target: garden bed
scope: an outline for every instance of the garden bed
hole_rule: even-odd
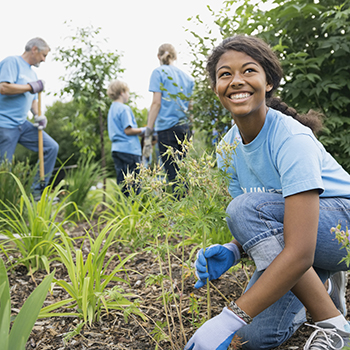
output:
[[[159,274],[159,265],[152,253],[143,252],[125,265],[128,270],[128,276],[121,276],[129,280],[130,284],[124,286],[126,292],[132,292],[140,302],[140,309],[148,318],[147,322],[136,316],[129,316],[127,323],[121,311],[112,311],[108,314],[102,314],[101,320],[91,326],[84,326],[80,333],[72,337],[67,343],[63,338],[70,332],[72,332],[79,321],[74,317],[55,317],[38,320],[35,325],[27,343],[26,349],[51,350],[76,349],[131,349],[136,350],[155,349],[156,344],[152,337],[157,338],[157,334],[153,332],[156,321],[166,325],[166,318],[162,304],[162,291],[159,285],[147,285],[146,276]],[[205,288],[198,290],[193,288],[195,280],[192,275],[185,279],[182,311],[185,333],[188,340],[196,328],[190,322],[206,315],[206,292]],[[212,284],[216,286],[211,289],[212,315],[214,316],[220,312],[226,301],[215,288],[230,300],[235,299],[240,295],[247,282],[247,276],[243,269],[239,269],[235,274],[227,273]],[[27,275],[25,267],[19,266],[8,274],[11,288],[12,314],[16,314],[25,300],[47,274],[39,270],[32,276]],[[308,327],[302,326],[290,340],[276,349],[302,349],[312,330]],[[52,294],[48,294],[44,306],[68,297],[66,291],[61,288],[55,288]],[[173,282],[181,289],[181,266],[175,258],[171,263]],[[171,323],[171,331],[177,342],[181,343],[179,339],[181,332],[175,310],[173,310],[174,319]],[[117,244],[107,253],[111,255],[117,251],[123,257],[131,253],[131,249]],[[65,278],[67,274],[63,264],[56,262],[51,267],[56,269],[55,278]],[[196,299],[202,307],[196,315],[190,312],[190,297]],[[163,340],[159,340],[159,349],[171,349],[170,343]],[[84,229],[77,227],[71,235],[80,235]],[[163,273],[167,273],[167,266],[163,266]],[[88,246],[82,249],[88,251]],[[163,328],[167,333],[167,327]]]

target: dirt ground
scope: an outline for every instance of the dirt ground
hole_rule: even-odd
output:
[[[125,292],[133,292],[140,301],[140,308],[149,319],[146,323],[139,317],[129,317],[127,324],[121,311],[112,311],[108,314],[102,314],[101,320],[90,327],[84,326],[80,334],[73,337],[69,342],[65,342],[64,338],[67,333],[72,331],[79,321],[73,317],[55,317],[48,319],[39,319],[35,325],[26,346],[26,350],[32,349],[41,350],[86,349],[96,350],[111,349],[130,349],[134,350],[157,349],[172,350],[171,343],[160,340],[158,349],[151,337],[156,335],[152,332],[156,321],[165,322],[166,320],[161,298],[161,288],[157,285],[146,286],[146,277],[151,274],[159,275],[159,265],[152,254],[142,252],[126,265],[129,270],[128,277],[131,286],[125,285]],[[227,273],[212,284],[217,288],[211,288],[212,316],[216,316],[226,304],[223,294],[229,300],[235,299],[240,295],[247,282],[247,277],[243,269],[239,269],[234,275]],[[29,276],[22,265],[8,273],[11,290],[12,314],[18,313],[24,301],[45,276],[44,272],[36,272],[33,276]],[[199,291],[193,288],[195,280],[193,275],[185,279],[182,311],[185,333],[188,340],[195,330],[190,321],[191,317],[189,300],[191,295],[202,300],[205,306],[206,289],[202,287]],[[291,339],[276,349],[302,349],[312,331],[310,327],[302,326]],[[172,305],[174,318],[171,328],[174,340],[174,350],[182,349],[184,341],[181,339],[179,326],[180,322],[176,316],[175,307]],[[179,260],[175,259],[171,262],[173,283],[181,289],[181,267]],[[55,288],[52,295],[48,293],[44,306],[68,297],[67,293],[62,288]],[[64,278],[68,275],[62,263],[56,263],[51,266],[56,269],[55,279]],[[114,246],[110,253],[117,252],[123,256],[130,254],[131,249],[120,246]],[[237,344],[230,349],[241,349]],[[203,316],[207,313],[201,310],[199,315]],[[72,234],[79,234],[79,227]],[[163,272],[166,271],[166,265]]]

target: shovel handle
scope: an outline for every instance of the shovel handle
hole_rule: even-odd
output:
[[[45,178],[44,165],[43,143],[43,134],[42,129],[38,128],[38,147],[39,163],[39,167],[40,181],[42,181],[43,182]],[[41,92],[39,92],[38,95],[38,116],[41,116]]]

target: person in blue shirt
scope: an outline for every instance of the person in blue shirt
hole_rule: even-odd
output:
[[[143,135],[146,127],[138,128],[136,120],[130,107],[126,104],[129,99],[129,89],[126,83],[118,80],[114,80],[110,84],[107,90],[107,94],[113,102],[110,107],[107,121],[109,138],[112,142],[112,156],[116,172],[116,182],[121,185],[124,195],[128,197],[130,193],[129,185],[124,181],[128,174],[138,175],[140,170],[139,166],[141,163],[141,144],[138,136]],[[137,194],[141,188],[132,183],[134,189]]]
[[[11,160],[15,151],[17,143],[35,152],[38,152],[38,131],[37,127],[45,128],[47,123],[46,116],[38,116],[38,93],[44,90],[44,82],[38,79],[36,73],[32,70],[32,66],[39,67],[40,63],[45,61],[50,49],[47,43],[42,38],[33,38],[26,43],[25,48],[25,52],[20,56],[9,56],[0,62],[0,161],[6,158]],[[44,166],[45,176],[45,186],[49,182],[51,174],[55,164],[59,146],[47,133],[43,131]],[[39,174],[37,174],[33,187],[33,193],[36,197],[40,196],[42,189],[39,179]],[[35,125],[27,120],[27,116],[30,109],[33,114]]]
[[[176,49],[170,44],[164,44],[159,47],[157,56],[161,65],[152,72],[149,87],[149,91],[153,93],[153,97],[148,117],[148,122],[144,141],[143,156],[147,158],[150,156],[152,149],[151,141],[153,129],[157,132],[159,150],[169,182],[174,182],[178,170],[177,166],[172,157],[169,157],[166,153],[169,146],[174,150],[178,150],[183,154],[182,142],[190,137],[189,115],[190,101],[194,85],[194,79],[174,65],[174,62],[177,58]],[[173,190],[177,187],[173,183]],[[179,155],[180,160],[183,157]]]
[[[349,344],[350,327],[344,316],[346,312],[345,295],[346,277],[344,273],[348,268],[345,261],[340,262],[347,254],[330,230],[340,223],[345,228],[350,221],[350,176],[323,147],[310,128],[321,127],[318,113],[310,111],[307,115],[301,115],[278,99],[273,97],[273,93],[278,88],[283,75],[282,69],[276,55],[264,41],[252,36],[237,35],[226,39],[214,49],[207,61],[207,68],[213,89],[223,106],[230,112],[235,124],[224,137],[218,148],[218,166],[230,175],[229,191],[233,198],[227,209],[227,222],[234,239],[223,245],[214,245],[198,252],[195,264],[198,278],[195,287],[200,288],[209,280],[215,279],[240,261],[241,253],[245,252],[255,261],[256,269],[244,293],[237,300],[233,301],[219,314],[202,325],[194,334],[186,346],[186,350],[227,349],[234,335],[238,336],[244,349],[272,349],[286,341],[306,320],[305,307],[314,321],[314,330],[303,350],[340,349]],[[327,292],[324,284],[332,275],[340,278],[330,280],[336,289],[334,299]],[[232,145],[237,146],[233,152]]]

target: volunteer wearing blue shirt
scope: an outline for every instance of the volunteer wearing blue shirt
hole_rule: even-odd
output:
[[[190,99],[193,90],[194,82],[193,78],[188,75],[178,68],[173,64],[177,57],[175,49],[171,44],[164,44],[159,47],[158,56],[160,66],[153,71],[150,80],[149,91],[153,93],[153,100],[149,112],[147,128],[145,134],[143,156],[149,157],[152,149],[151,142],[153,128],[157,133],[159,150],[169,181],[174,181],[177,173],[177,167],[172,158],[165,154],[169,146],[176,150],[183,152],[182,146],[179,142],[183,142],[185,138],[189,139],[190,135],[189,119]]]
[[[142,136],[146,128],[147,127],[138,128],[136,120],[130,107],[125,104],[129,99],[129,89],[126,83],[116,80],[111,82],[108,88],[107,93],[113,102],[110,107],[107,120],[109,137],[112,142],[112,156],[115,166],[117,183],[121,185],[123,193],[128,197],[130,194],[130,188],[124,181],[127,175],[132,173],[136,176],[139,172],[139,166],[141,163],[141,144],[138,136]],[[133,183],[134,190],[139,193],[139,187]]]
[[[5,158],[12,160],[17,143],[21,144],[25,147],[33,151],[38,152],[38,130],[36,126],[46,128],[47,120],[45,116],[38,116],[38,106],[37,93],[41,92],[44,88],[44,84],[42,80],[38,80],[36,73],[32,70],[31,66],[39,67],[40,63],[45,61],[50,49],[47,43],[42,38],[33,38],[25,45],[25,52],[20,56],[11,56],[6,58],[0,62],[0,161]],[[45,183],[49,182],[51,174],[55,164],[58,151],[58,144],[47,133],[43,132]],[[34,187],[34,196],[40,195],[42,189],[39,182],[39,174],[37,174]],[[35,125],[26,120],[29,109],[34,115]]]
[[[227,222],[234,239],[223,245],[214,245],[199,251],[195,265],[198,278],[195,287],[200,288],[206,284],[206,279],[215,279],[239,262],[243,250],[254,260],[256,269],[244,293],[198,329],[186,345],[185,350],[226,350],[235,334],[241,340],[243,349],[255,350],[276,348],[291,337],[296,330],[306,321],[305,307],[314,321],[313,331],[303,350],[341,349],[350,343],[350,327],[345,317],[347,313],[345,296],[348,268],[345,261],[340,262],[348,254],[330,230],[340,223],[344,230],[350,221],[350,176],[325,149],[312,132],[322,127],[320,115],[314,111],[302,116],[272,95],[279,86],[283,73],[276,55],[265,42],[255,37],[238,35],[226,39],[214,49],[208,59],[207,68],[213,89],[222,104],[230,113],[235,123],[218,147],[218,166],[230,175],[229,192],[234,197],[227,209]],[[328,281],[328,291],[324,286]]]

